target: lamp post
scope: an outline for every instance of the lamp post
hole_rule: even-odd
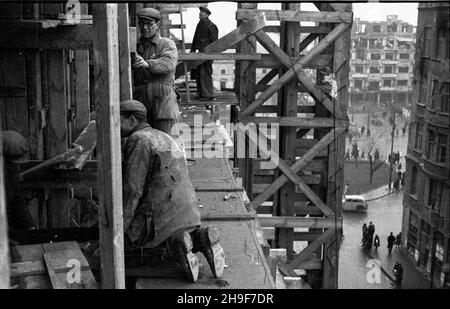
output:
[[[392,122],[391,141],[390,159],[389,162],[389,185],[388,187],[390,192],[391,189],[392,173],[393,149],[394,143],[395,125],[395,115],[394,100],[392,100],[391,103],[391,110],[393,115],[392,118]]]

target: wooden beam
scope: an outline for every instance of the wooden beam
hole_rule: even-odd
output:
[[[2,142],[0,142],[0,289],[8,289],[10,286],[9,254],[8,232],[7,217],[7,211],[6,198],[4,172]],[[4,140],[2,139],[2,129],[1,116],[0,118],[0,141]]]
[[[266,19],[264,14],[259,14],[244,23],[234,30],[205,47],[204,53],[220,53],[230,48],[243,40],[247,37],[251,35],[255,32],[263,28],[266,23]],[[194,62],[189,62],[189,70],[196,67],[202,63],[202,61],[198,61]],[[177,78],[181,76],[182,72],[180,71],[175,77]],[[178,65],[179,65],[183,62],[179,62]]]
[[[299,128],[345,128],[345,130],[348,126],[348,120],[338,120],[331,118],[310,118],[288,117],[250,117],[243,119],[243,124],[252,123],[259,124],[263,123],[268,124],[277,124],[281,126],[293,126]]]
[[[234,61],[243,60],[261,60],[261,54],[246,54],[224,53],[181,53],[181,51],[178,55],[178,61],[209,60],[236,60]]]
[[[278,75],[278,69],[271,69],[258,83],[258,85],[264,85],[269,83],[274,77]]]
[[[132,99],[132,85],[131,68],[130,45],[129,16],[128,3],[118,3],[118,26],[119,48],[120,87],[120,101]]]
[[[258,14],[264,13],[268,21],[284,21],[307,22],[317,22],[340,23],[351,23],[353,19],[353,14],[350,12],[312,12],[296,10],[254,10],[238,9],[236,13],[236,19],[241,20],[247,20],[253,17]]]
[[[318,36],[318,34],[316,33],[311,33],[301,42],[299,46],[299,50],[300,52],[302,51],[314,41]]]
[[[255,114],[260,113],[277,113],[278,109],[278,106],[274,105],[262,105],[256,110]],[[306,106],[299,105],[298,107],[297,105],[297,112],[300,113],[315,113],[315,107],[314,105],[310,105]],[[269,85],[260,85],[256,84],[255,89],[258,93],[258,91],[263,91],[269,87],[271,86]]]
[[[278,58],[271,54],[261,54],[260,60],[256,61],[256,68],[278,68],[283,65],[278,59]],[[319,55],[305,66],[305,69],[318,69],[330,66],[331,60],[331,56],[327,55]],[[291,64],[295,63],[298,57],[292,58],[294,57],[290,58]]]
[[[253,102],[246,108],[241,112],[241,117],[246,117],[250,115],[261,105],[270,98],[273,94],[277,92],[288,82],[295,77],[297,72],[298,72],[317,55],[330,45],[332,42],[348,28],[348,24],[339,24],[309,52],[306,56],[298,60],[292,68],[291,68],[276,81],[272,84],[270,88],[263,93]],[[332,106],[330,110],[333,110]]]
[[[75,95],[76,113],[74,121],[74,136],[78,136],[84,129],[88,125],[90,118],[90,97],[89,92],[90,88],[89,69],[89,51],[74,50],[75,74]]]
[[[291,169],[295,172],[299,171],[311,161],[312,161],[315,156],[332,142],[334,138],[339,136],[345,133],[345,129],[335,129],[330,132],[325,136],[316,144],[300,159],[291,166]],[[267,189],[252,201],[251,205],[255,210],[265,201],[277,190],[286,183],[288,179],[286,175],[282,175],[274,181]]]
[[[118,35],[117,4],[93,4],[94,48],[97,58],[94,63],[95,77],[98,82],[96,96],[96,117],[98,133],[97,150],[98,159],[99,217],[102,275],[102,288],[125,288],[124,253],[123,243],[124,239],[123,222],[121,152],[119,111],[120,95],[119,90],[120,86],[119,73]]]
[[[67,86],[65,82],[67,73],[66,68],[66,53],[62,50],[46,50],[47,60],[47,71],[48,95],[47,99],[48,107],[48,123],[46,128],[47,134],[47,158],[54,158],[64,157],[67,149],[68,134],[67,113],[67,99],[66,92]],[[47,203],[47,221],[48,227],[54,228],[61,227],[70,227],[69,198],[69,194],[68,190],[62,189],[56,189],[51,191]],[[53,161],[49,160],[47,163]]]
[[[274,216],[272,217],[257,217],[262,227],[267,227],[290,228],[322,228],[329,229],[333,230],[336,226],[338,228],[341,226],[338,220],[336,225],[335,217],[322,218],[318,217],[310,218],[301,217],[281,216]]]
[[[299,253],[289,265],[290,269],[297,269],[301,264],[310,259],[311,255],[322,246],[322,244],[326,242],[329,238],[333,236],[336,228],[340,228],[342,223],[338,220],[335,225],[334,218],[332,220],[333,222],[325,232],[319,237],[314,241],[307,246],[304,250]]]

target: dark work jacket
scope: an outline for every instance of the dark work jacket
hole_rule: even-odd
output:
[[[176,94],[173,87],[174,76],[178,58],[178,54],[175,42],[168,38],[162,38],[158,33],[150,39],[141,38],[137,45],[137,53],[149,64],[149,68],[133,68],[134,87],[133,98],[140,101],[146,106],[148,113],[148,120],[151,125],[155,126],[157,120],[174,120],[179,123],[180,117]]]
[[[152,128],[146,123],[141,123],[128,138],[124,147],[123,174],[123,212],[124,230],[130,242],[136,246],[155,247],[179,231],[200,227],[200,216],[197,206],[194,189],[189,177],[185,157],[177,142],[164,132]]]
[[[218,29],[216,25],[211,21],[207,18],[205,19],[201,19],[197,25],[191,47],[191,51],[196,51],[203,52],[205,47],[218,39]]]

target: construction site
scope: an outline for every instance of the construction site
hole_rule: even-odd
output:
[[[28,146],[23,159],[14,161],[14,187],[9,183],[8,154],[11,148],[0,142],[0,288],[35,289],[338,289],[339,247],[342,239],[345,141],[348,125],[350,49],[353,15],[351,2],[315,2],[313,11],[303,9],[304,3],[280,3],[281,9],[260,9],[261,4],[237,2],[234,31],[220,33],[214,41],[193,52],[193,43],[186,41],[186,10],[193,7],[210,14],[206,3],[99,3],[59,2],[0,3],[0,134],[14,131],[22,136]],[[171,244],[150,247],[140,246],[135,259],[127,254],[127,232],[123,222],[129,214],[124,207],[129,198],[124,176],[129,174],[123,158],[128,142],[121,138],[125,114],[123,102],[141,101],[136,94],[138,65],[147,66],[160,56],[160,50],[147,61],[140,48],[142,32],[157,23],[160,38],[169,38],[175,43],[177,52],[170,85],[176,92],[181,127],[177,141],[184,148],[182,160],[195,193],[195,211],[200,214],[201,226],[219,235],[207,237],[214,256],[195,254],[196,239],[187,241],[187,266],[172,256]],[[202,97],[194,76],[207,61],[230,60],[234,62],[234,88],[214,89],[214,96]],[[23,200],[31,216],[32,227],[20,227],[10,218],[9,202],[14,189]],[[149,14],[158,14],[156,19],[144,20]]]

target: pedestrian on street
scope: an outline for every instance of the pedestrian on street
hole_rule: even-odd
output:
[[[390,232],[390,234],[387,239],[387,246],[389,253],[390,255],[392,251],[392,249],[393,247],[396,239],[394,235],[393,236],[393,232]]]
[[[396,261],[393,269],[393,273],[395,277],[395,281],[398,286],[401,286],[403,277],[403,269],[402,264],[397,261]]]
[[[375,231],[375,227],[373,223],[372,222],[371,220],[368,227],[368,232],[371,237],[374,235]]]
[[[397,236],[396,234],[395,247],[397,250],[401,245],[401,231]]]
[[[380,240],[378,235],[376,234],[374,238],[374,242],[373,244],[375,248],[376,251],[377,249],[380,245]]]
[[[190,52],[205,52],[205,47],[216,41],[218,38],[218,28],[209,18],[211,12],[208,8],[201,6],[203,7],[199,7],[199,21],[196,28],[192,43],[191,50]],[[191,74],[195,78],[197,85],[197,91],[198,99],[202,101],[210,101],[214,99],[214,91],[212,75],[213,73],[212,60],[206,60],[195,69]]]
[[[361,134],[364,134],[365,128],[363,125],[361,128]]]
[[[405,136],[406,130],[406,125],[402,128],[402,132],[403,136]]]
[[[346,151],[345,160],[348,160],[349,162],[350,158],[349,150]]]
[[[399,191],[399,182],[400,184],[399,179],[396,179],[394,182],[394,189],[396,192]]]
[[[367,234],[368,230],[367,224],[365,222],[362,227],[362,242],[364,242],[364,240]]]

